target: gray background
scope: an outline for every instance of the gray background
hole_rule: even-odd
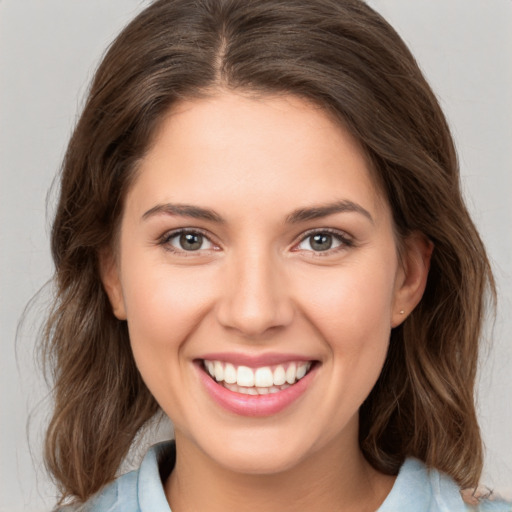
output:
[[[46,390],[33,355],[34,337],[45,307],[47,295],[44,291],[28,315],[15,347],[17,323],[27,302],[51,275],[48,239],[49,223],[52,213],[52,193],[46,210],[47,193],[61,161],[67,140],[81,106],[88,82],[103,51],[118,31],[146,2],[135,0],[0,0],[0,333],[1,339],[0,374],[0,512],[41,511],[51,509],[54,491],[43,471],[39,450],[43,424],[49,409],[45,398]],[[484,482],[512,496],[512,317],[512,176],[511,172],[512,118],[512,0],[370,0],[371,4],[391,22],[410,46],[435,90],[448,117],[458,146],[467,201],[489,250],[498,283],[500,302],[491,348],[485,352],[480,376],[479,413],[488,455]]]

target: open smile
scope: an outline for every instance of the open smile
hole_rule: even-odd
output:
[[[269,366],[262,366],[257,368],[253,368],[243,365],[237,365],[217,360],[203,360],[203,364],[205,369],[213,379],[230,391],[250,395],[262,395],[272,393],[277,393],[289,387],[306,376],[314,362],[293,361],[284,364]]]
[[[218,358],[196,359],[196,365],[200,371],[200,378],[209,394],[216,403],[229,411],[241,416],[266,416],[276,414],[287,407],[304,394],[312,380],[319,366],[319,361],[290,360],[274,365],[258,365],[238,364]]]

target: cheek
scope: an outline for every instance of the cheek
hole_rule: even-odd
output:
[[[317,310],[317,314],[322,316],[322,312],[331,317],[334,312],[338,312],[339,321],[366,318],[370,321],[375,315],[379,317],[384,313],[389,312],[391,303],[391,283],[384,283],[379,288],[379,283],[374,280],[364,283],[359,280],[353,279],[354,275],[345,280],[340,276],[335,276],[322,283],[316,280],[314,289],[310,290],[308,302]]]
[[[316,274],[313,279],[303,279],[298,296],[303,298],[302,309],[309,320],[322,335],[329,345],[332,351],[340,351],[346,356],[351,354],[355,357],[366,348],[373,350],[379,347],[385,352],[390,335],[394,288],[394,268],[392,264],[369,265],[361,264]]]
[[[139,275],[132,280],[125,289],[128,322],[155,341],[171,338],[179,339],[180,330],[187,330],[188,326],[201,311],[204,300],[204,291],[192,285],[192,281],[187,283],[179,279],[173,279],[170,275],[153,279]]]
[[[192,272],[188,269],[172,268],[167,264],[153,263],[141,264],[142,259],[133,258],[124,265],[127,271],[123,278],[123,288],[132,350],[139,369],[145,378],[148,373],[167,379],[170,374],[169,367],[179,364],[178,353],[200,323],[211,302],[211,287],[203,285],[211,281],[202,269],[197,268]]]

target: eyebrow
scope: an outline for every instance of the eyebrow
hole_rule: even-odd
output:
[[[374,220],[370,213],[364,208],[358,204],[348,200],[343,200],[323,205],[317,205],[305,208],[300,208],[295,210],[286,217],[286,223],[293,224],[321,218],[338,213],[356,212],[363,215],[369,219],[374,225]],[[187,217],[209,221],[224,224],[226,221],[217,213],[213,209],[204,208],[186,204],[180,204],[167,203],[163,204],[158,204],[143,214],[142,219],[145,220],[157,215],[166,215]]]
[[[348,200],[342,200],[333,203],[297,209],[287,216],[286,222],[292,224],[321,218],[338,213],[355,212],[363,215],[368,218],[373,225],[375,223],[371,214],[364,208],[358,204]]]
[[[162,214],[166,215],[187,217],[215,222],[218,223],[225,223],[225,220],[213,210],[185,204],[178,204],[166,203],[157,205],[144,213],[141,219],[146,220],[151,217]]]

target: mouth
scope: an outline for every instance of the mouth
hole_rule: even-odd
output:
[[[259,396],[279,393],[295,385],[310,373],[316,364],[316,361],[291,361],[281,364],[266,366],[251,367],[244,365],[237,365],[226,361],[202,359],[201,364],[202,368],[207,375],[219,385],[232,392],[246,395]]]

